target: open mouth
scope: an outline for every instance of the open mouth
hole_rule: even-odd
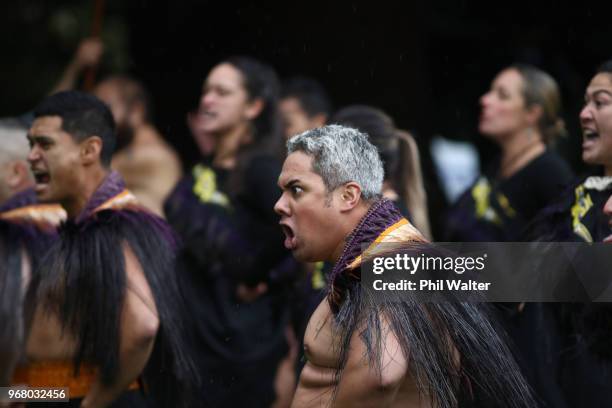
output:
[[[284,245],[286,249],[292,250],[296,248],[297,244],[297,242],[295,234],[292,229],[292,228],[284,224],[280,224],[282,229],[285,236],[285,238]]]
[[[37,185],[44,185],[48,184],[50,180],[50,176],[48,172],[40,171],[33,171],[34,177]]]
[[[599,133],[593,130],[584,129],[583,132],[583,136],[585,140],[585,141],[594,140],[599,138]]]

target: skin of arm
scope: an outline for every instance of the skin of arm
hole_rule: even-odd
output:
[[[107,386],[98,381],[92,387],[82,402],[81,407],[104,407],[110,405],[142,372],[152,352],[159,325],[159,321],[157,311],[152,293],[140,264],[133,252],[128,246],[124,245],[127,279],[126,296],[121,316],[120,337],[120,366],[117,378],[111,386]]]

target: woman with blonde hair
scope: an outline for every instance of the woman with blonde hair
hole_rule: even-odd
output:
[[[516,241],[522,239],[525,228],[538,212],[557,198],[573,177],[571,169],[559,155],[550,148],[555,139],[565,134],[564,122],[560,117],[561,99],[557,84],[550,75],[532,66],[516,64],[502,70],[494,80],[489,91],[480,98],[481,112],[479,124],[479,132],[500,146],[501,154],[493,163],[460,198],[450,211],[446,225],[445,240],[462,242],[479,241]]]

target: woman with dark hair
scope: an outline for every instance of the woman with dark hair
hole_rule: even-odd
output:
[[[427,208],[427,200],[423,182],[419,152],[415,140],[409,132],[396,129],[393,119],[381,110],[366,105],[353,105],[343,108],[335,113],[331,122],[356,128],[368,134],[370,140],[378,149],[384,164],[385,177],[383,187],[383,195],[396,203],[426,238],[431,239],[431,234]]]
[[[525,65],[513,65],[500,72],[494,80],[490,90],[479,99],[482,108],[479,124],[480,133],[498,143],[502,154],[493,164],[458,201],[449,212],[446,227],[445,241],[515,241],[520,240],[526,226],[540,210],[552,202],[572,179],[572,173],[568,165],[549,146],[560,136],[565,134],[564,124],[560,116],[561,100],[557,84],[548,74],[534,67]]]
[[[612,59],[600,66],[590,82],[585,92],[585,104],[580,113],[580,120],[583,133],[582,156],[583,161],[594,168],[591,173],[572,185],[558,201],[543,211],[538,218],[531,233],[535,237],[558,241],[600,242],[609,235],[608,219],[603,215],[602,210],[612,191]]]
[[[584,106],[580,113],[580,120],[583,133],[582,158],[585,163],[594,166],[594,171],[569,187],[556,203],[548,207],[539,215],[530,232],[534,237],[545,241],[604,242],[612,241],[612,76],[612,60],[608,60],[599,67],[586,89]],[[563,337],[561,359],[557,377],[570,406],[611,406],[610,387],[612,383],[612,353],[610,343],[612,336],[612,306],[608,303],[562,303],[557,315]]]
[[[234,57],[221,62],[210,71],[204,83],[198,114],[199,118],[198,129],[209,139],[212,154],[194,167],[191,173],[179,183],[165,204],[166,216],[184,241],[180,262],[186,282],[186,296],[191,304],[197,326],[195,332],[196,361],[203,378],[202,391],[205,406],[269,406],[275,399],[274,381],[279,363],[287,352],[285,329],[288,324],[288,313],[284,296],[285,272],[292,274],[294,263],[283,246],[283,239],[273,207],[279,195],[276,184],[280,169],[278,155],[281,138],[277,110],[279,90],[277,76],[271,67],[248,57]]]

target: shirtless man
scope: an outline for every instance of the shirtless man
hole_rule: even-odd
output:
[[[121,75],[115,75],[107,78],[96,85],[93,93],[110,107],[117,127],[117,135],[116,150],[111,167],[119,172],[124,179],[127,186],[142,205],[159,216],[163,216],[163,202],[179,180],[182,172],[179,157],[158,131],[151,123],[149,101],[148,95],[142,84],[131,78]],[[75,89],[80,76],[86,68],[96,66],[100,63],[104,50],[104,45],[100,38],[91,37],[82,40],[59,81],[50,94]]]
[[[408,250],[414,242],[424,243],[425,239],[399,212],[391,202],[380,198],[384,171],[377,151],[364,134],[354,129],[333,125],[301,133],[288,141],[288,153],[278,183],[283,193],[275,208],[286,236],[285,244],[298,260],[310,262],[325,260],[336,264],[329,278],[328,294],[311,317],[305,336],[304,352],[307,362],[302,372],[293,402],[293,407],[324,407],[328,406],[357,407],[457,407],[477,398],[488,406],[528,407],[533,405],[528,388],[508,350],[490,325],[481,305],[456,303],[420,304],[413,301],[371,303],[364,301],[360,280],[361,245],[376,242],[404,242]]]
[[[98,84],[93,93],[110,107],[117,126],[117,137],[118,145],[113,157],[111,167],[119,172],[125,180],[128,189],[134,194],[141,204],[159,216],[163,216],[163,205],[164,201],[181,177],[181,165],[177,154],[150,122],[149,101],[144,88],[138,81],[125,76],[111,76]]]
[[[58,202],[67,212],[68,220],[60,230],[61,245],[53,246],[40,272],[32,277],[28,303],[36,305],[26,349],[27,364],[18,368],[13,383],[50,387],[69,386],[71,398],[80,399],[83,407],[104,407],[116,400],[131,405],[144,403],[140,393],[121,393],[139,388],[138,378],[142,378],[152,393],[172,391],[176,381],[184,380],[190,366],[181,347],[181,336],[176,325],[182,314],[174,309],[179,305],[178,289],[172,275],[173,243],[167,226],[163,221],[140,206],[125,186],[119,175],[109,169],[115,139],[113,118],[108,108],[94,96],[74,91],[66,91],[47,97],[35,110],[35,119],[27,135],[31,148],[28,158],[36,181],[35,191],[40,202]],[[164,380],[159,378],[161,363],[166,367]],[[165,338],[153,352],[158,335]],[[166,381],[163,391],[158,385],[159,380]],[[174,405],[182,402],[174,398]]]

